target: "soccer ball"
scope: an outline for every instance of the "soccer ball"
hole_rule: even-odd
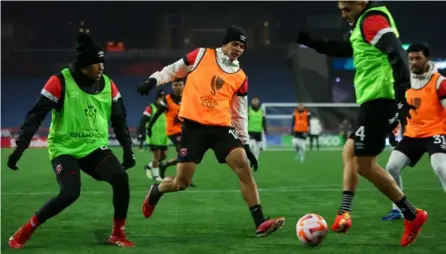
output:
[[[305,245],[312,246],[316,246],[322,243],[322,242],[326,237],[328,233],[328,229],[327,224],[323,217],[317,214],[306,214],[298,220],[296,226],[296,230],[297,236],[301,242]]]

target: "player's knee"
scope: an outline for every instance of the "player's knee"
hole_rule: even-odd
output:
[[[401,168],[401,166],[391,161],[389,161],[386,165],[386,170],[392,175],[396,175],[400,174]]]
[[[73,186],[69,188],[64,188],[60,191],[59,196],[65,203],[70,204],[74,202],[79,198],[81,193],[81,189],[80,185],[77,187]]]
[[[125,188],[129,185],[129,181],[127,172],[123,170],[122,170],[110,176],[110,178],[109,182],[112,186]]]
[[[356,157],[355,162],[356,172],[362,176],[366,176],[368,174],[369,174],[373,167],[373,160],[367,157]]]
[[[433,167],[434,172],[442,179],[446,180],[446,165],[437,165]]]
[[[183,178],[175,178],[174,181],[174,185],[176,190],[181,191],[186,189],[192,184],[192,180],[191,179]]]

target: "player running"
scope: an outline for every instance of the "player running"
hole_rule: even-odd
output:
[[[248,112],[248,132],[250,139],[250,147],[257,159],[259,158],[259,155],[262,150],[263,144],[263,131],[266,136],[267,134],[267,130],[266,119],[263,111],[260,107],[260,101],[258,97],[253,97],[251,101],[251,105]]]
[[[19,170],[16,165],[23,153],[28,147],[32,138],[49,111],[52,111],[52,118],[48,140],[48,148],[51,161],[60,189],[59,194],[51,199],[24,225],[9,239],[9,246],[14,249],[22,249],[37,228],[72,204],[79,198],[81,191],[81,182],[80,169],[98,181],[106,181],[112,186],[113,192],[114,220],[112,233],[107,242],[124,247],[130,247],[135,245],[126,239],[124,229],[130,198],[130,193],[128,176],[125,170],[134,166],[135,162],[132,150],[132,142],[126,122],[126,111],[120,94],[114,82],[104,74],[104,50],[86,34],[81,34],[78,39],[76,49],[76,57],[73,67],[64,69],[59,73],[51,76],[42,90],[40,98],[33,108],[28,112],[25,122],[21,127],[21,133],[16,142],[17,146],[8,159],[8,167],[14,170]],[[123,149],[123,162],[122,166],[111,150],[107,148],[109,120]]]
[[[405,128],[403,138],[398,144],[389,159],[386,168],[401,189],[403,188],[401,176],[401,170],[407,166],[414,167],[425,152],[429,154],[432,168],[439,178],[444,191],[446,192],[446,83],[446,79],[439,74],[434,62],[429,61],[430,51],[426,45],[417,43],[412,45],[407,49],[411,71],[411,89],[409,89],[406,96],[408,101],[417,108],[411,119]],[[404,218],[398,206],[393,205],[393,208],[390,213],[382,218],[382,220],[396,220]]]
[[[146,107],[142,117],[139,124],[138,132],[141,133],[138,135],[145,135],[147,142],[153,154],[152,161],[148,164],[144,166],[144,169],[148,178],[157,181],[162,181],[159,172],[159,163],[167,157],[168,145],[168,137],[166,133],[166,117],[164,113],[160,114],[159,115],[150,128],[148,128],[152,115],[156,115],[156,113],[161,111],[165,106],[164,102],[165,96],[164,90],[160,89],[157,93],[156,97],[155,102]]]
[[[306,139],[308,135],[309,127],[309,123],[311,116],[311,112],[307,110],[301,102],[295,110],[293,114],[291,129],[291,133],[293,137],[292,143],[295,148],[297,152],[296,160],[303,162],[304,160],[306,149]]]
[[[255,172],[258,168],[257,160],[248,146],[249,138],[247,127],[248,113],[247,97],[248,87],[247,76],[241,68],[238,59],[244,51],[247,39],[246,33],[240,27],[229,27],[221,48],[199,48],[191,52],[185,57],[172,64],[165,67],[162,71],[152,74],[148,81],[137,88],[140,93],[145,94],[155,87],[187,75],[187,79],[183,94],[179,117],[183,122],[183,130],[177,167],[177,173],[174,179],[167,178],[160,184],[152,185],[143,203],[143,215],[147,218],[151,217],[156,205],[164,193],[182,191],[190,185],[196,167],[201,161],[208,148],[213,150],[218,162],[225,163],[236,173],[240,180],[242,196],[248,205],[255,223],[257,236],[267,236],[281,228],[286,220],[282,217],[271,219],[265,218],[260,204],[257,186],[246,158],[248,157]]]
[[[356,70],[354,81],[357,103],[361,105],[358,117],[356,130],[344,146],[343,156],[344,166],[344,181],[342,202],[336,218],[332,226],[333,231],[345,233],[352,226],[351,214],[353,197],[358,183],[358,173],[371,182],[403,211],[404,219],[404,232],[400,242],[402,246],[408,245],[414,241],[428,218],[427,212],[416,208],[406,197],[390,175],[377,164],[376,159],[384,148],[386,138],[398,123],[397,117],[404,127],[410,115],[409,111],[414,108],[406,102],[405,93],[410,87],[410,76],[407,56],[398,39],[399,34],[391,14],[386,7],[375,2],[363,1],[339,1],[338,6],[341,11],[343,18],[346,18],[353,29],[347,41],[313,40],[306,32],[299,35],[298,42],[316,50],[317,52],[334,56],[345,57],[353,57]]]

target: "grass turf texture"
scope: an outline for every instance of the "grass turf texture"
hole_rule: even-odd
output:
[[[261,154],[259,171],[254,173],[260,190],[261,201],[266,216],[286,216],[287,223],[281,231],[267,238],[255,238],[253,221],[239,191],[239,183],[233,172],[224,165],[218,165],[210,151],[197,169],[194,181],[198,186],[181,193],[172,193],[164,196],[151,219],[144,219],[141,213],[141,204],[150,184],[142,169],[150,158],[149,152],[135,151],[137,166],[129,171],[132,192],[126,230],[137,247],[122,249],[104,244],[111,230],[113,211],[111,200],[111,188],[108,184],[95,181],[84,174],[82,178],[82,195],[76,203],[39,228],[23,250],[10,250],[7,246],[8,239],[18,227],[25,223],[44,202],[58,192],[58,186],[50,165],[46,149],[31,149],[26,152],[19,163],[20,171],[14,172],[6,168],[6,160],[11,150],[2,148],[2,223],[1,227],[2,253],[23,253],[32,254],[55,253],[59,254],[84,253],[160,253],[164,254],[191,253],[226,253],[275,253],[385,253],[443,253],[446,246],[443,233],[446,226],[446,207],[445,196],[436,177],[430,168],[427,155],[415,169],[407,168],[403,176],[407,195],[412,202],[428,211],[430,217],[416,243],[406,248],[399,246],[403,221],[383,222],[379,219],[390,210],[390,204],[384,196],[376,190],[373,185],[362,179],[354,201],[353,226],[345,236],[330,233],[321,246],[314,248],[302,246],[296,237],[295,226],[298,219],[306,213],[317,213],[323,216],[330,227],[341,199],[342,164],[340,151],[308,152],[304,163],[296,162],[294,152],[265,152]],[[390,152],[385,152],[380,158],[380,164],[384,166]],[[120,149],[113,149],[118,157],[122,156]],[[170,168],[167,175],[173,175],[174,168]]]

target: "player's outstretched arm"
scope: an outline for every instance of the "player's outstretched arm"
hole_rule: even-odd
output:
[[[247,144],[249,140],[248,129],[248,101],[247,97],[248,91],[248,80],[247,77],[244,83],[234,96],[232,100],[231,107],[231,117],[232,123],[239,139],[241,140],[243,144]]]
[[[349,41],[350,32],[345,35],[341,40],[332,40],[324,38],[316,39],[312,38],[308,33],[303,31],[299,33],[297,43],[301,44],[313,49],[319,53],[331,56],[338,57],[353,57],[353,50]]]
[[[263,130],[266,135],[268,132],[266,117],[264,114],[262,120]]]
[[[123,100],[119,91],[117,87],[112,80],[112,106],[110,119],[112,127],[114,130],[117,139],[123,149],[124,156],[124,160],[123,165],[125,169],[133,167],[135,163],[132,150],[132,141],[128,127],[126,117],[127,117],[126,110]]]
[[[137,87],[140,94],[148,94],[149,91],[156,87],[187,76],[188,73],[195,68],[203,56],[206,50],[205,48],[198,48],[193,51],[189,53],[184,57],[180,59],[172,64],[166,66],[160,71],[158,71],[152,74],[147,81]]]
[[[233,98],[231,104],[231,120],[234,127],[236,133],[238,137],[244,146],[247,157],[251,163],[251,167],[254,171],[258,171],[258,163],[257,159],[251,150],[249,145],[248,122],[248,101],[247,97],[248,91],[248,79],[247,77],[243,84],[236,93]]]
[[[57,76],[52,76],[47,82],[41,92],[41,94],[38,100],[31,110],[27,114],[25,118],[25,122],[22,124],[19,136],[16,142],[16,146],[17,146],[8,158],[7,164],[10,169],[15,170],[19,169],[16,164],[20,159],[24,151],[28,148],[32,138],[35,134],[48,113],[50,111],[57,108],[62,109],[58,106],[63,104],[61,95],[63,94],[61,82]]]
[[[296,121],[295,116],[293,113],[291,123],[291,129],[290,134],[293,135],[294,133],[294,131],[295,119]]]
[[[57,76],[53,75],[47,82],[41,92],[40,96],[38,100],[32,108],[27,114],[25,120],[20,129],[20,134],[16,142],[17,149],[23,152],[23,151],[27,149],[33,137],[39,128],[42,122],[51,110],[57,108],[63,98],[61,98],[62,92],[62,88],[60,80]]]
[[[149,106],[147,106],[139,122],[138,128],[137,133],[138,131],[138,137],[139,139],[143,139],[146,135],[146,125],[151,119],[151,112],[152,114],[151,107]]]

